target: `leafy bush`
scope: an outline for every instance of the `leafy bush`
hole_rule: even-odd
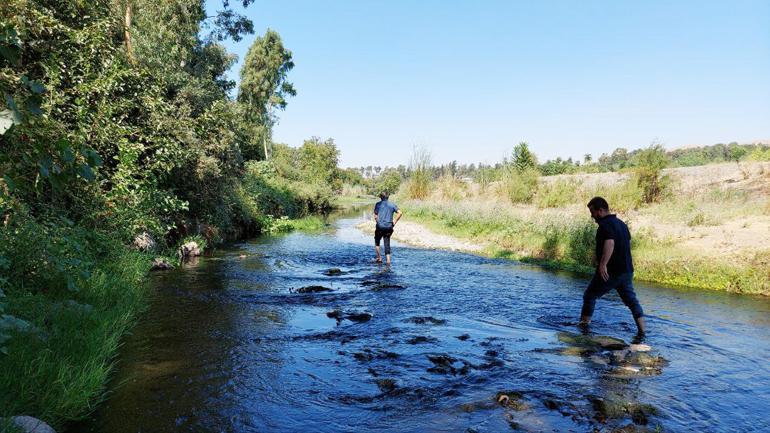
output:
[[[509,200],[513,203],[527,203],[531,202],[533,197],[537,191],[538,185],[539,172],[534,169],[527,169],[522,171],[514,170],[509,170],[503,179],[504,186]]]
[[[534,202],[537,207],[542,208],[555,208],[564,206],[575,202],[576,197],[576,193],[581,188],[578,182],[570,180],[559,179],[552,182],[544,182],[539,185],[537,192],[534,197]]]
[[[572,225],[568,230],[568,240],[567,255],[575,264],[585,266],[592,266],[595,253],[595,240],[596,226],[592,223],[586,222]]]
[[[636,157],[636,167],[635,172],[638,185],[642,192],[641,202],[645,204],[656,202],[661,200],[669,184],[668,178],[661,175],[661,170],[669,164],[669,159],[661,144],[653,144],[649,147],[639,152]]]

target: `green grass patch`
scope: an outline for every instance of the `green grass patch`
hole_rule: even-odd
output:
[[[28,324],[7,331],[9,339],[5,342],[6,355],[0,355],[0,417],[27,414],[41,419],[55,427],[61,427],[65,421],[79,419],[90,413],[103,397],[105,388],[119,345],[120,339],[144,304],[144,279],[149,263],[148,257],[128,249],[106,237],[79,230],[75,227],[51,227],[28,222],[0,232],[1,241],[9,241],[8,235],[22,236],[8,243],[20,254],[8,257],[6,248],[0,248],[0,252],[10,263],[3,272],[3,277],[17,271],[27,272],[26,284],[17,279],[6,279],[5,296],[2,300],[4,313]]]

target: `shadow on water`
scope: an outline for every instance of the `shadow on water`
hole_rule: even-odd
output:
[[[108,399],[91,419],[70,431],[100,432],[273,432],[316,431],[320,432],[529,431],[609,431],[633,425],[636,431],[768,431],[770,402],[770,300],[716,293],[686,292],[639,284],[638,295],[649,315],[649,347],[625,345],[635,330],[630,315],[615,294],[599,301],[591,336],[580,335],[575,324],[586,279],[517,263],[452,252],[415,249],[394,242],[394,265],[374,265],[370,238],[354,227],[368,213],[368,207],[332,217],[329,229],[317,234],[295,233],[234,244],[186,268],[153,275],[154,296],[151,307],[125,343]]]

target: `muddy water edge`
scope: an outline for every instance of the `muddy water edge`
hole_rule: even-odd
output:
[[[734,432],[770,431],[770,299],[680,290],[637,284],[637,293],[648,315],[649,336],[644,347],[627,345],[635,330],[629,313],[615,294],[599,301],[590,335],[581,335],[575,325],[587,278],[512,262],[460,253],[409,248],[394,241],[394,263],[390,267],[374,264],[371,239],[354,227],[368,212],[369,206],[334,215],[324,232],[268,236],[229,246],[182,268],[152,275],[153,297],[149,310],[125,341],[107,399],[88,421],[71,426],[70,432],[381,432],[616,431]]]

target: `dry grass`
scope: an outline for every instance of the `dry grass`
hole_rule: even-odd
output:
[[[570,237],[580,237],[576,228],[591,222],[585,204],[594,195],[604,196],[621,218],[628,222],[635,239],[635,254],[640,264],[639,278],[669,284],[770,294],[763,265],[768,257],[767,247],[770,243],[770,162],[721,164],[664,170],[671,180],[670,193],[659,203],[641,205],[641,192],[632,176],[618,173],[565,175],[542,178],[532,196],[532,203],[511,203],[509,186],[504,182],[493,182],[483,187],[441,180],[422,201],[404,203],[415,217],[449,233],[489,244],[500,250],[512,251],[516,258],[528,257],[572,263],[582,253],[569,250]]]

